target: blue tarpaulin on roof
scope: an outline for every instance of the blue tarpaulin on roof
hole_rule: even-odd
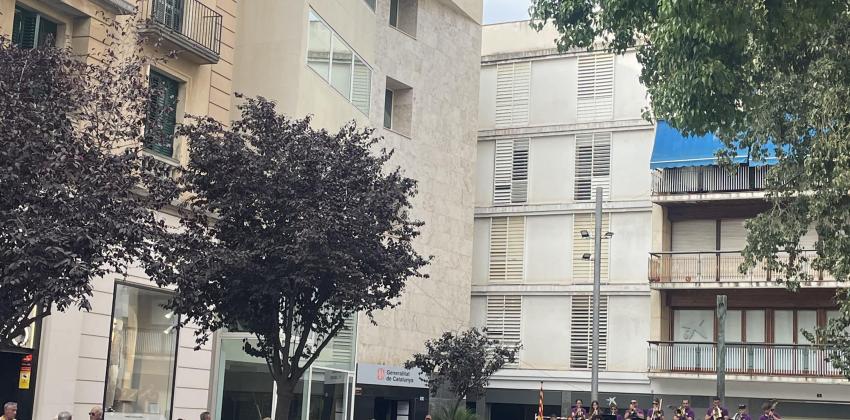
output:
[[[685,136],[677,129],[671,126],[664,121],[659,121],[656,128],[655,139],[650,165],[652,169],[715,165],[717,165],[716,152],[725,147],[721,140],[712,134],[700,136]],[[739,149],[734,159],[734,163],[747,163],[751,166],[759,166],[776,163],[775,152],[775,146],[770,142],[766,148],[770,157],[765,161],[754,162],[749,160],[749,149]]]

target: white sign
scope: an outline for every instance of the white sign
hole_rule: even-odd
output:
[[[398,367],[382,365],[358,364],[357,369],[357,384],[364,384],[418,388],[427,388],[427,383],[420,379],[420,369],[406,369],[402,367]]]

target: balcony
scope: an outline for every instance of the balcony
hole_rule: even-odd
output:
[[[159,43],[166,49],[177,51],[180,57],[184,56],[193,61],[203,64],[216,64],[219,59],[221,41],[222,21],[222,16],[218,13],[197,0],[142,0],[140,6],[140,32],[144,35],[152,36],[151,41]]]
[[[819,349],[809,345],[795,345],[756,343],[732,343],[726,345],[726,373],[732,375],[842,378],[841,372],[825,360],[831,350]],[[648,373],[653,374],[673,374],[677,373],[688,374],[716,374],[717,344],[710,342],[673,342],[651,341],[648,350]]]
[[[732,173],[717,165],[667,168],[653,171],[652,188],[652,195],[696,194],[725,193],[759,191],[765,189],[765,182],[768,166],[753,167],[742,164]]]
[[[700,251],[698,252],[660,252],[650,253],[648,268],[648,279],[652,288],[685,288],[697,286],[716,287],[734,287],[747,286],[755,282],[773,282],[777,280],[777,273],[773,273],[760,264],[744,273],[738,269],[745,260],[740,251]],[[817,252],[810,250],[805,250],[799,258],[804,258],[808,261],[802,262],[802,271],[808,275],[812,280],[803,284],[828,287],[834,287],[835,280],[829,273],[813,269],[809,263],[815,256]],[[780,259],[787,261],[788,257],[780,254]]]

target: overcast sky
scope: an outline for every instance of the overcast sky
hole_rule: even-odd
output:
[[[531,0],[484,0],[484,24],[498,23],[503,22],[522,20],[528,19],[528,8]]]

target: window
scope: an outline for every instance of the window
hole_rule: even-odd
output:
[[[368,7],[374,11],[376,7],[376,0],[364,0]]]
[[[497,205],[501,204],[522,203],[527,202],[528,182],[529,139],[497,140],[496,144],[494,172],[494,193],[493,202]]]
[[[592,295],[574,295],[572,299],[571,313],[570,356],[570,367],[576,369],[587,369],[592,368],[592,324],[593,320]],[[608,327],[607,323],[608,307],[608,300],[607,296],[601,296],[599,308],[599,355],[598,360],[600,369],[605,369],[607,362],[607,337]]]
[[[392,129],[392,120],[393,98],[393,91],[386,88],[385,92],[384,113],[383,125],[385,128]]]
[[[576,135],[574,200],[583,201],[595,199],[596,187],[602,187],[604,201],[609,198],[610,190],[611,133],[585,133]]]
[[[386,85],[384,109],[384,127],[392,130],[397,133],[410,137],[412,133],[413,92],[411,87],[388,76],[386,80]]]
[[[418,5],[418,0],[390,0],[389,21],[389,25],[411,36],[416,36]]]
[[[178,338],[177,319],[172,313],[162,307],[170,297],[170,293],[120,283],[116,283],[113,305],[112,322],[108,356],[107,375],[104,400],[105,419],[121,419],[127,417],[143,417],[151,419],[171,419],[172,394]]]
[[[307,65],[323,79],[329,82],[333,88],[365,115],[369,115],[371,91],[371,69],[361,57],[311,9],[309,14],[308,35]]]
[[[614,54],[600,53],[587,53],[578,56],[577,99],[577,121],[586,121],[613,119]]]
[[[491,219],[489,266],[489,281],[494,282],[522,283],[524,276],[525,217],[519,216],[517,217],[500,217]]]
[[[573,228],[574,232],[573,239],[573,280],[576,282],[590,282],[593,278],[593,261],[584,258],[585,254],[594,256],[594,240],[591,238],[582,238],[581,231],[586,230],[592,237],[595,227],[595,215],[591,213],[584,214],[574,214]],[[608,276],[609,247],[611,239],[602,239],[601,260],[601,270],[600,277],[603,282],[607,280]],[[610,214],[603,214],[602,223],[602,233],[610,231]]]
[[[175,80],[156,71],[151,70],[149,78],[151,96],[148,108],[147,122],[145,130],[145,147],[153,152],[169,157],[173,157],[173,145],[177,119],[177,106],[180,83]]]
[[[57,33],[58,25],[40,14],[23,8],[15,7],[14,12],[12,32],[12,43],[22,48],[28,49],[46,45],[48,42],[55,43]]]
[[[151,15],[154,21],[180,33],[183,25],[183,4],[185,0],[153,0],[152,3],[153,10]]]
[[[527,125],[529,118],[529,104],[531,73],[531,62],[517,62],[497,65],[496,108],[495,124],[497,128]]]
[[[521,310],[522,300],[521,296],[487,296],[486,321],[486,334],[488,339],[495,341],[500,344],[508,346],[515,346],[520,344],[521,340]]]

